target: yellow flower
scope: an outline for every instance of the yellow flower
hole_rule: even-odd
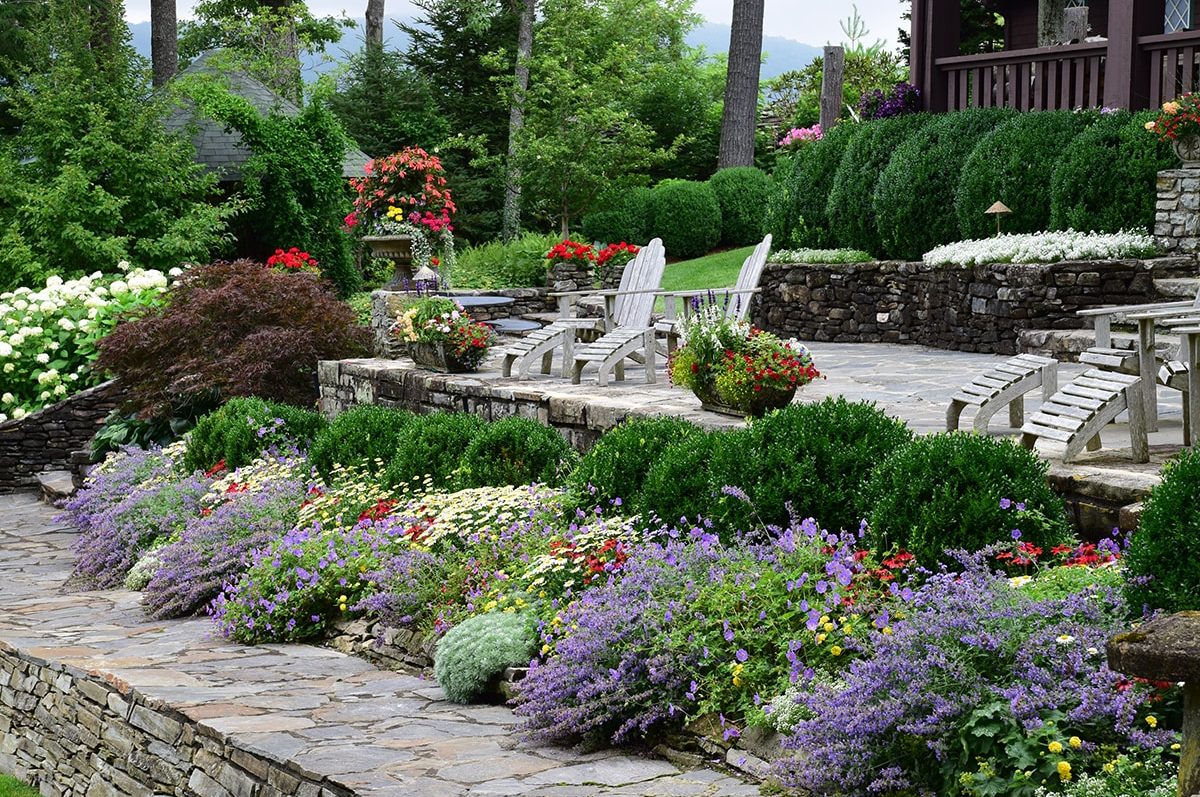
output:
[[[1151,131],[1155,130],[1156,124],[1154,121],[1147,121],[1144,126],[1146,130]]]
[[[835,626],[832,622],[828,622],[823,625],[823,630],[828,633],[835,630]]]
[[[735,687],[740,687],[742,683],[741,673],[744,671],[744,665],[740,663],[737,663],[732,666],[732,682]]]
[[[1082,740],[1077,736],[1072,736],[1068,741],[1069,746],[1074,749],[1080,749],[1082,746]]]
[[[1156,728],[1158,723],[1157,717],[1150,715],[1145,718],[1146,724],[1151,728]]]
[[[843,650],[840,646],[835,645],[830,648],[830,652],[834,657],[840,656]]]
[[[816,642],[819,644],[823,644],[827,636],[827,634],[821,633],[816,636]]]
[[[1111,760],[1103,765],[1102,768],[1105,773],[1111,774],[1115,771],[1117,762],[1115,760]]]
[[[1163,103],[1162,110],[1168,114],[1175,115],[1180,109],[1180,104],[1174,101]]]
[[[1181,745],[1179,743],[1175,743],[1170,746],[1171,751],[1178,751],[1181,749]]]
[[[541,649],[541,655],[545,655],[549,653],[550,649],[550,647],[548,644],[544,644]]]
[[[891,626],[885,626],[882,630],[882,634],[889,636],[893,633],[892,630]]]
[[[1057,754],[1061,753],[1064,749],[1061,743],[1057,741],[1053,741],[1048,744],[1048,749],[1050,753]]]
[[[1070,781],[1072,776],[1070,763],[1061,760],[1057,765],[1057,771],[1062,781]]]

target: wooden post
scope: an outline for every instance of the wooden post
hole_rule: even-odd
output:
[[[924,98],[925,109],[932,112],[944,112],[950,109],[950,100],[946,77],[936,65],[937,59],[958,55],[960,46],[961,12],[960,0],[912,0],[912,28],[911,32],[910,81],[920,89]]]
[[[1150,106],[1150,88],[1151,60],[1138,43],[1138,37],[1162,33],[1165,11],[1165,0],[1111,0],[1109,7],[1108,34],[1108,49],[1105,70],[1104,104],[1109,107],[1139,110]]]
[[[837,124],[844,100],[845,52],[842,46],[825,46],[823,50],[823,78],[820,105],[820,123],[823,133],[828,133]]]

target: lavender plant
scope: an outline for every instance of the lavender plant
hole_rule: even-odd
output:
[[[1095,587],[1061,598],[1035,599],[986,566],[987,551],[965,559],[963,572],[935,574],[909,601],[904,620],[872,635],[873,654],[850,665],[842,685],[814,684],[802,700],[811,717],[800,721],[785,744],[799,753],[776,766],[782,782],[821,795],[904,793],[1032,795],[1039,786],[1059,787],[1074,775],[1100,770],[1112,748],[1136,750],[1171,744],[1174,736],[1146,711],[1147,688],[1127,681],[1107,668],[1103,651],[1106,640],[1129,623],[1126,607],[1118,590]]]
[[[284,536],[294,523],[307,486],[301,479],[294,477],[268,480],[257,489],[226,492],[223,500],[214,507],[205,507],[200,514],[189,519],[178,538],[155,553],[158,568],[145,587],[144,608],[154,618],[178,617],[202,612],[226,583],[234,581],[248,564],[250,551],[265,547]]]

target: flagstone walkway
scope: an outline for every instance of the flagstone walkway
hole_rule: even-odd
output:
[[[126,685],[149,701],[162,701],[233,746],[271,762],[289,762],[338,789],[371,796],[529,795],[539,797],[584,797],[588,795],[739,796],[759,794],[759,789],[712,768],[685,772],[664,761],[609,751],[588,754],[564,748],[526,746],[518,740],[513,712],[497,706],[461,706],[445,702],[436,684],[412,675],[380,670],[360,659],[306,644],[246,646],[213,637],[207,619],[149,622],[141,612],[138,594],[124,591],[63,593],[59,590],[70,570],[72,531],[53,521],[55,511],[29,496],[0,496],[0,643],[33,658],[77,667],[105,680]],[[9,707],[0,704],[0,722]]]

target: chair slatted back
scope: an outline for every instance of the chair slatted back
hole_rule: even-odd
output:
[[[737,282],[734,287],[734,291],[750,291],[757,288],[769,253],[772,241],[772,237],[769,233],[755,248],[750,256],[746,258],[740,271]],[[749,293],[735,293],[729,297],[729,303],[726,309],[726,318],[740,321],[746,318],[753,296]]]
[[[649,326],[656,296],[652,292],[660,288],[665,265],[665,252],[661,239],[655,238],[639,250],[638,256],[625,268],[619,290],[627,295],[619,295],[615,302],[614,320],[617,327],[635,327],[644,328]],[[633,291],[642,291],[642,293],[625,293]]]

